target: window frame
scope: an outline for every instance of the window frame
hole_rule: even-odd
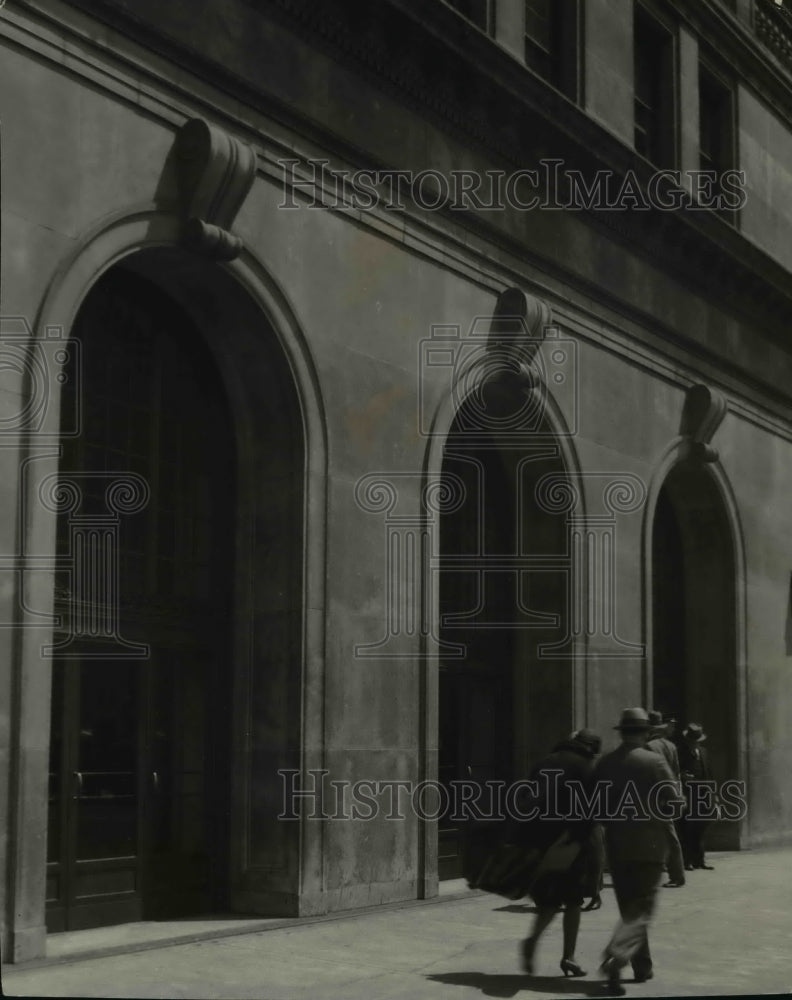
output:
[[[496,0],[479,0],[483,3],[485,11],[485,25],[483,26],[475,19],[469,16],[461,10],[458,4],[462,4],[466,0],[443,0],[444,3],[460,17],[487,36],[491,38],[495,38],[496,26]],[[476,0],[469,0],[469,2],[476,2]]]
[[[680,126],[679,44],[678,25],[657,11],[653,5],[635,0],[633,10],[633,146],[637,154],[659,169],[675,169],[679,167],[680,147]],[[663,49],[656,58],[659,66],[656,83],[659,96],[665,93],[670,95],[670,99],[665,106],[661,99],[657,101],[655,110],[647,105],[658,121],[657,128],[646,132],[647,137],[651,137],[644,152],[640,148],[637,140],[638,126],[637,106],[639,102],[638,89],[639,41],[641,51],[646,52],[650,34],[662,39]],[[645,67],[649,61],[641,60],[640,65]]]
[[[700,48],[699,53],[697,78],[698,94],[698,169],[703,170],[708,169],[715,170],[719,175],[726,171],[739,169],[738,93],[736,83],[732,75],[707,51]],[[714,162],[707,168],[702,161],[702,138],[703,134],[702,111],[702,79],[713,85],[713,90],[720,90],[725,97],[728,104],[725,119],[728,132],[727,141],[723,143],[726,150],[726,154],[721,164]],[[714,211],[732,225],[737,226],[740,212],[735,209],[721,208]]]
[[[523,64],[534,74],[578,105],[582,105],[584,101],[583,87],[584,21],[581,0],[549,0],[552,13],[551,32],[551,49],[545,50],[550,61],[550,70],[546,75],[528,61],[527,54],[529,44],[538,49],[544,48],[527,30],[527,20],[523,14]],[[523,0],[523,12],[528,1]]]

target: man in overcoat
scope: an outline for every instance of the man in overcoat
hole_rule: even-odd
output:
[[[594,778],[608,805],[604,826],[608,859],[621,919],[604,953],[602,969],[608,978],[608,994],[622,996],[625,992],[620,982],[621,969],[631,963],[636,982],[644,982],[654,975],[647,933],[668,852],[669,835],[668,827],[681,802],[676,780],[664,758],[646,747],[651,729],[648,713],[642,708],[625,709],[618,725],[622,742],[618,748],[600,759],[594,770]]]
[[[706,863],[703,840],[706,827],[718,816],[717,797],[707,751],[703,744],[707,738],[700,724],[692,722],[684,730],[678,748],[682,781],[688,807],[680,822],[680,835],[686,870],[697,869],[712,870],[712,866]]]
[[[667,762],[672,773],[677,781],[680,794],[682,789],[679,759],[676,745],[669,737],[669,721],[664,722],[662,714],[657,711],[649,711],[649,720],[652,727],[647,745],[649,749],[661,754]],[[674,887],[683,887],[686,881],[683,852],[678,833],[677,824],[671,823],[668,827],[668,843],[669,851],[667,865],[669,879],[665,886]]]

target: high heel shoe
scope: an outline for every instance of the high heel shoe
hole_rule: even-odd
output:
[[[536,945],[536,939],[530,936],[521,943],[522,970],[527,974],[532,976],[534,969],[534,953]]]
[[[573,959],[563,958],[560,963],[560,967],[565,976],[579,977],[587,975],[586,970],[582,969]]]

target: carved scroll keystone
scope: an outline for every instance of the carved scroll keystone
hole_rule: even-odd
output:
[[[176,138],[176,154],[179,171],[179,182],[184,220],[183,237],[185,244],[217,260],[233,260],[242,251],[242,240],[229,230],[253,183],[256,169],[256,156],[252,147],[229,135],[219,127],[199,118],[192,118],[183,125]]]
[[[527,395],[537,388],[539,376],[531,365],[545,338],[547,328],[551,321],[551,310],[547,303],[513,286],[503,291],[498,297],[486,341],[487,365],[490,383],[510,388]]]
[[[684,404],[680,429],[681,436],[687,439],[687,453],[685,457],[695,461],[708,463],[718,461],[718,452],[709,444],[725,416],[728,407],[725,399],[719,392],[699,382],[688,389]]]
[[[546,328],[551,324],[551,311],[549,305],[541,299],[528,295],[519,288],[512,287],[505,290],[498,296],[490,330],[488,348],[508,351],[521,366],[528,367],[544,339]]]

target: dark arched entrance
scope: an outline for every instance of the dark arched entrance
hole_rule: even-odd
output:
[[[567,528],[564,514],[542,508],[535,487],[544,476],[566,472],[559,445],[546,422],[533,417],[533,430],[514,417],[526,409],[525,395],[496,384],[485,388],[490,396],[470,396],[459,408],[445,444],[441,473],[464,485],[464,500],[440,518],[439,780],[448,788],[452,781],[483,783],[524,778],[531,763],[550,749],[572,724],[571,672],[540,653],[542,645],[561,644],[567,635]],[[441,880],[462,875],[466,854],[477,846],[470,840],[475,831],[487,841],[487,829],[445,812],[438,822],[438,869]],[[485,814],[493,803],[489,791],[478,800]],[[459,796],[449,795],[449,802],[460,804]],[[485,414],[481,408],[482,398],[489,405]]]
[[[217,908],[226,895],[228,839],[231,688],[227,668],[232,600],[235,481],[234,435],[219,379],[202,339],[186,312],[150,280],[120,266],[106,273],[89,292],[77,316],[62,403],[63,427],[80,429],[74,437],[64,439],[59,475],[58,557],[63,561],[57,575],[51,724],[48,865],[48,929],[71,929],[130,920],[201,913]]]
[[[654,517],[652,540],[653,650],[653,698],[655,706],[678,719],[680,728],[689,721],[700,722],[708,734],[708,750],[715,777],[721,781],[738,777],[738,712],[736,624],[736,572],[734,542],[727,511],[715,481],[706,466],[688,461],[679,463],[669,472],[659,494]],[[738,846],[738,830],[736,824],[724,824],[712,833],[714,846]]]

